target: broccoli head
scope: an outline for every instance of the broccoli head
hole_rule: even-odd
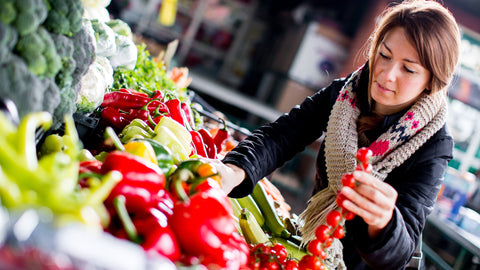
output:
[[[80,30],[81,26],[81,21],[83,13],[83,5],[80,0],[45,0],[50,4],[51,8],[45,21],[44,26],[50,31],[54,33],[66,35],[70,37]]]
[[[15,46],[18,40],[18,36],[17,32],[12,26],[4,24],[5,23],[0,22],[0,47],[4,47],[8,49],[8,50],[12,50]]]
[[[12,1],[0,1],[0,22],[2,22],[6,24],[9,24],[16,18],[17,12]]]
[[[31,112],[42,110],[43,96],[45,89],[44,85],[40,79],[30,72],[26,64],[22,58],[13,55],[9,61],[0,65],[0,90],[0,96],[11,99],[16,104],[20,118],[21,118]]]
[[[42,27],[38,27],[36,31],[27,35],[21,36],[15,48],[16,53],[23,57],[27,63],[28,68],[36,75],[44,77],[52,77],[57,74],[61,67],[61,60],[56,51],[55,46],[49,32]]]
[[[53,114],[53,123],[62,123],[64,118],[64,115],[71,115],[75,112],[76,108],[75,104],[77,93],[77,89],[75,88],[67,87],[60,90],[60,102],[58,106],[56,108]],[[60,126],[52,124],[52,129],[56,129]],[[77,86],[78,88],[81,86]]]
[[[69,38],[64,35],[58,34],[52,34],[51,37],[54,42],[57,53],[61,60],[61,67],[55,78],[56,83],[60,88],[69,87],[72,85],[72,75],[74,71],[76,66],[76,62],[73,58],[73,41]]]
[[[60,91],[53,78],[43,78],[42,82],[45,88],[45,90],[43,94],[43,97],[42,110],[50,113],[53,114],[55,110],[60,103]],[[56,123],[55,123],[55,125],[60,125]]]
[[[47,16],[47,7],[43,0],[15,0],[14,4],[17,14],[15,18],[12,22],[12,24],[17,30],[20,36],[26,35],[35,31],[45,20]]]

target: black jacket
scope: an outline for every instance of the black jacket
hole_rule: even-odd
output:
[[[452,160],[453,140],[444,126],[406,161],[390,173],[385,181],[394,187],[399,194],[392,220],[382,232],[374,239],[369,239],[366,223],[358,217],[346,223],[346,236],[342,241],[344,248],[344,259],[348,269],[403,269],[410,259],[413,253],[424,226],[426,217],[432,210],[446,170],[448,161]],[[282,116],[274,122],[261,127],[243,141],[224,158],[223,162],[235,164],[245,170],[247,178],[228,195],[232,197],[242,197],[251,193],[256,182],[273,171],[320,137],[325,132],[332,107],[346,79],[334,80],[330,85],[304,100],[302,104],[293,108],[289,113]],[[327,186],[325,164],[324,145],[321,146],[317,160],[317,172],[314,193]],[[367,100],[368,69],[364,67],[357,91],[359,106],[362,111],[370,109]],[[385,117],[381,129],[377,131],[379,135],[398,119],[405,112]]]

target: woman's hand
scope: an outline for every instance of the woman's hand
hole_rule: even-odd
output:
[[[221,187],[223,191],[227,194],[229,194],[233,188],[239,185],[245,178],[245,174],[244,170],[232,164],[225,164],[217,159],[201,159],[206,162],[207,162],[215,168],[221,177]]]
[[[359,171],[355,171],[354,176],[357,182],[357,186],[353,189],[348,187],[342,187],[341,192],[347,199],[344,201],[342,206],[347,210],[363,218],[363,219],[368,225],[368,233],[371,238],[375,237],[389,222],[392,218],[396,200],[398,196],[397,192],[393,187],[386,183],[365,172]]]

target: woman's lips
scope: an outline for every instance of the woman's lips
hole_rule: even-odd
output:
[[[378,88],[381,92],[395,92],[392,90],[388,89],[384,87],[379,83],[378,82],[376,83]]]

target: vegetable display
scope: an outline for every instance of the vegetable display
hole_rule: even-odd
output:
[[[238,199],[228,198],[221,188],[221,176],[203,158],[217,159],[225,155],[237,143],[226,119],[216,119],[217,124],[211,125],[193,108],[187,88],[191,82],[187,68],[169,67],[161,55],[152,57],[144,44],[133,44],[131,28],[121,20],[110,20],[106,10],[109,0],[7,0],[0,2],[0,93],[2,99],[0,117],[0,266],[2,259],[17,247],[6,240],[5,232],[13,231],[11,223],[2,222],[2,213],[7,211],[8,217],[22,216],[32,210],[49,213],[53,230],[60,230],[71,224],[81,224],[100,234],[137,247],[147,259],[144,270],[158,258],[178,268],[237,269],[324,269],[325,250],[335,239],[344,237],[343,221],[353,218],[353,214],[340,210],[329,213],[326,223],[317,228],[316,239],[301,247],[301,235],[297,235],[298,221],[278,189],[265,177],[257,183],[251,195]],[[75,113],[95,123],[89,131],[94,134],[82,138],[76,128],[82,124],[74,120]],[[357,155],[359,163],[357,170],[371,171],[368,149],[360,149]],[[341,178],[343,185],[353,187],[357,184],[350,173]],[[20,261],[28,252],[18,251]],[[108,246],[109,251],[116,252],[116,246]],[[340,206],[343,198],[338,195],[337,201]]]

